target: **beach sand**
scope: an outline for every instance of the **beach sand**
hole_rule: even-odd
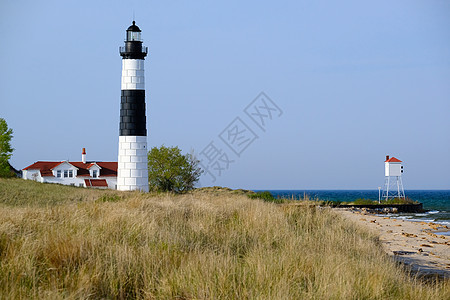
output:
[[[379,236],[386,253],[398,261],[410,266],[413,271],[425,276],[436,274],[444,278],[450,278],[450,236],[435,234],[439,231],[448,231],[449,229],[444,226],[438,224],[422,222],[414,222],[401,220],[378,216],[362,211],[335,208],[335,210],[351,220],[376,232]]]

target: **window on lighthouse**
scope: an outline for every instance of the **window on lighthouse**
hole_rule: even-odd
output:
[[[139,32],[128,31],[128,33],[127,40],[130,41],[141,41],[141,33]]]

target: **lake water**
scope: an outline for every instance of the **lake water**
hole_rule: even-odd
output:
[[[427,211],[424,213],[412,213],[392,214],[388,215],[393,218],[403,219],[411,221],[418,221],[433,222],[445,225],[450,226],[450,190],[405,190],[405,196],[415,201],[423,203],[423,208]],[[315,200],[351,202],[361,198],[374,200],[378,200],[378,190],[267,190],[270,192],[276,197],[291,198],[298,199],[308,195],[310,199]]]

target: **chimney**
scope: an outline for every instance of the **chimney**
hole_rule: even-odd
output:
[[[390,160],[389,159],[389,155],[386,155],[386,161]]]
[[[85,148],[82,148],[82,162],[85,163],[86,163],[86,152]]]

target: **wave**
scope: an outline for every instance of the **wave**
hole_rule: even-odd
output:
[[[391,218],[395,219],[408,220],[412,218],[413,218],[413,216],[407,215],[403,216],[394,216]]]
[[[443,225],[450,226],[450,221],[435,221],[433,222],[441,225]]]

